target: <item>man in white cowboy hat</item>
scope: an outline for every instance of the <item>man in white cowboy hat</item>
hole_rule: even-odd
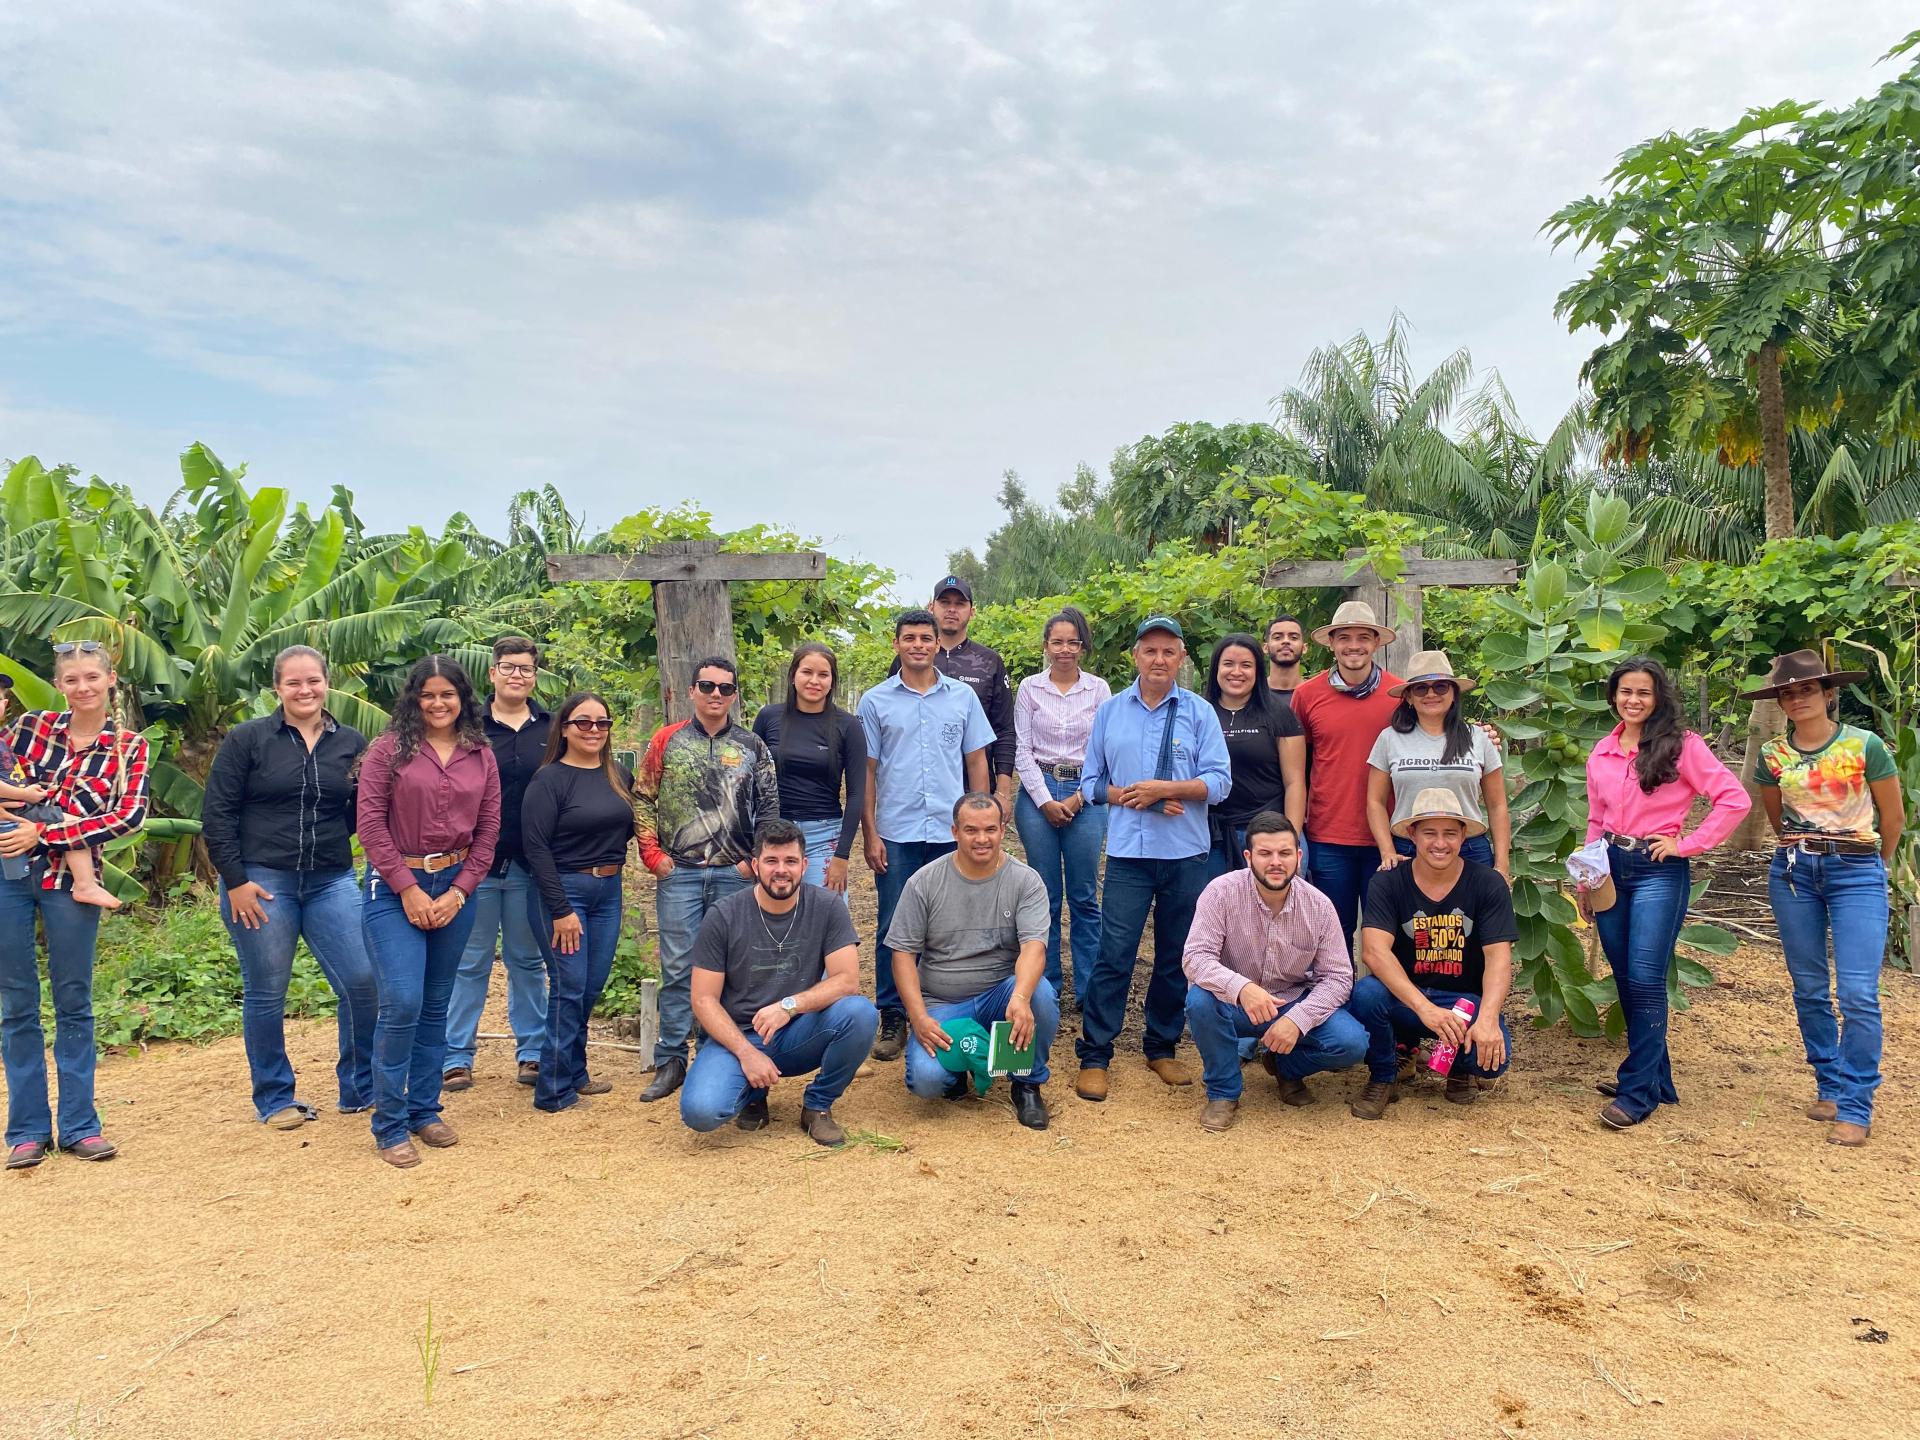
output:
[[[1360,601],[1343,601],[1329,623],[1312,632],[1314,643],[1332,649],[1337,664],[1297,686],[1292,706],[1308,740],[1313,759],[1306,818],[1308,878],[1333,903],[1350,949],[1361,900],[1379,864],[1379,852],[1367,822],[1368,759],[1374,743],[1400,703],[1389,691],[1400,679],[1375,662],[1377,649],[1395,638],[1395,631],[1379,623],[1370,605]]]
[[[1363,952],[1369,975],[1355,984],[1346,1008],[1368,1030],[1368,1083],[1349,1109],[1358,1119],[1380,1120],[1396,1096],[1397,1042],[1416,1043],[1430,1036],[1455,1047],[1456,1055],[1446,1079],[1445,1099],[1462,1105],[1474,1102],[1474,1078],[1504,1074],[1511,1055],[1510,1035],[1500,1013],[1510,988],[1517,927],[1509,886],[1492,868],[1462,859],[1461,843],[1485,827],[1467,815],[1453,791],[1436,787],[1419,793],[1408,817],[1394,829],[1416,847],[1412,862],[1378,873],[1369,886],[1362,934]],[[1456,1003],[1472,1001],[1473,1018],[1463,1020]]]

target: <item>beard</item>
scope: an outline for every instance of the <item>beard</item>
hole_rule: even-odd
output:
[[[1297,877],[1297,871],[1287,873],[1282,881],[1275,883],[1270,880],[1265,872],[1256,867],[1248,866],[1249,870],[1259,887],[1269,894],[1279,894],[1287,890]]]
[[[759,883],[771,898],[777,901],[786,900],[795,894],[801,882],[801,878],[797,876],[773,875],[760,877]]]

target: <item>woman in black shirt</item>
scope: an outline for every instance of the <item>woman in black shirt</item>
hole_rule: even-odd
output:
[[[864,733],[857,719],[831,704],[837,681],[837,658],[829,646],[809,641],[796,648],[788,670],[788,701],[760,709],[751,727],[774,755],[778,779],[780,817],[795,822],[804,835],[807,860],[804,881],[844,894],[852,845],[864,804],[867,771]]]
[[[1263,809],[1283,812],[1303,834],[1306,803],[1304,733],[1290,706],[1272,703],[1266,679],[1266,659],[1261,645],[1249,634],[1231,634],[1214,646],[1205,693],[1218,716],[1229,753],[1232,782],[1228,798],[1210,811],[1213,842],[1209,862],[1209,879],[1242,867],[1246,824]]]
[[[325,658],[310,647],[292,646],[278,653],[272,680],[280,705],[272,714],[237,725],[223,740],[206,781],[202,810],[203,836],[209,856],[220,877],[221,916],[234,941],[243,980],[243,1036],[257,1117],[276,1129],[293,1130],[316,1116],[312,1107],[297,1100],[284,1034],[285,1003],[297,942],[304,938],[338,999],[338,1108],[344,1113],[363,1111],[372,1104],[372,1041],[377,1009],[376,985],[362,930],[361,907],[352,862],[354,787],[349,771],[367,744],[360,732],[335,720],[325,709],[329,676]]]
[[[610,1082],[591,1080],[586,1063],[587,1023],[609,976],[619,937],[623,908],[622,871],[635,828],[631,775],[611,758],[609,708],[601,696],[582,692],[569,697],[556,712],[543,763],[527,786],[521,810],[523,852],[535,883],[528,902],[531,922],[549,970],[549,1005],[533,1104],[552,1113],[580,1104],[583,1096],[611,1090]]]

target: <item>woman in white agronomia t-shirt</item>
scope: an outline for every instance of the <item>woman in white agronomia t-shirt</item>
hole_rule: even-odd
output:
[[[1414,854],[1410,842],[1395,840],[1391,828],[1406,818],[1419,791],[1437,786],[1457,795],[1466,814],[1486,824],[1487,834],[1464,839],[1460,852],[1465,859],[1494,867],[1511,883],[1509,811],[1500,751],[1480,728],[1460,716],[1460,696],[1476,684],[1471,677],[1456,676],[1445,653],[1432,651],[1416,653],[1409,666],[1410,677],[1388,691],[1401,702],[1369,754],[1368,820],[1385,870]]]

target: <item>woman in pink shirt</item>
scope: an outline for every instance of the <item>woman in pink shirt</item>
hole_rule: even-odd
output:
[[[1649,658],[1633,658],[1619,665],[1607,679],[1607,698],[1621,722],[1596,745],[1587,762],[1588,841],[1605,835],[1617,902],[1592,918],[1612,969],[1626,1023],[1628,1053],[1614,1080],[1596,1087],[1611,1099],[1598,1118],[1610,1128],[1623,1130],[1647,1118],[1662,1103],[1677,1103],[1668,1051],[1668,973],[1687,910],[1691,881],[1689,858],[1722,842],[1751,807],[1751,800],[1735,777],[1684,724],[1676,691],[1664,667]],[[1707,797],[1712,810],[1690,834],[1681,832],[1695,798]]]
[[[362,926],[376,978],[378,1007],[373,1039],[373,1133],[380,1158],[401,1169],[421,1161],[410,1136],[436,1148],[457,1144],[457,1135],[440,1117],[448,997],[475,918],[466,903],[491,869],[500,828],[501,792],[496,760],[483,728],[481,706],[463,669],[450,657],[433,654],[412,667],[388,727],[363,753],[358,774],[357,829],[367,858]]]

